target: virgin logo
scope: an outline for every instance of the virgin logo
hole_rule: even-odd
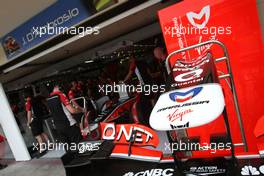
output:
[[[179,82],[183,82],[192,80],[196,78],[199,78],[203,72],[203,69],[198,69],[185,73],[181,74],[175,77],[175,81]]]
[[[190,109],[188,109],[183,111],[179,111],[177,108],[173,113],[168,115],[167,118],[168,118],[170,122],[175,122],[173,121],[178,120],[182,121],[184,116],[187,114],[191,113],[192,112],[194,111]]]
[[[201,29],[205,27],[209,20],[210,14],[210,6],[208,5],[206,6],[198,13],[192,12],[188,12],[186,15],[190,23],[195,27],[199,29]]]
[[[210,49],[213,44],[209,44],[207,45],[201,46],[194,49],[198,52],[199,55],[201,55],[205,53],[209,50],[210,50]],[[200,36],[199,39],[199,43],[200,43],[204,42],[202,40],[203,36]],[[216,36],[211,36],[210,39],[213,40],[217,40]]]

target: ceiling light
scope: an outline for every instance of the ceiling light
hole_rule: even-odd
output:
[[[94,62],[94,60],[88,60],[84,62],[86,63],[86,64]]]

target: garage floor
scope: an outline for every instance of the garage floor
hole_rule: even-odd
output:
[[[8,164],[8,167],[2,170],[0,170],[0,175],[3,176],[65,176],[65,171],[61,162],[61,160],[60,160],[35,159],[30,161],[24,162],[16,162],[13,160],[6,160],[0,161],[0,162],[4,164]]]

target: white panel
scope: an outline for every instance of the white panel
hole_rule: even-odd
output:
[[[224,109],[225,104],[221,86],[216,83],[210,83],[208,84],[203,84],[196,86],[180,89],[170,91],[165,93],[160,96],[150,116],[150,126],[156,130],[166,131],[170,130],[188,128],[195,127],[207,124],[211,122],[221,115]]]
[[[1,83],[0,84],[0,113],[1,111],[0,118],[0,122],[5,135],[7,139],[9,145],[16,160],[17,161],[26,161],[31,159],[23,138],[21,134],[11,109],[5,93]]]

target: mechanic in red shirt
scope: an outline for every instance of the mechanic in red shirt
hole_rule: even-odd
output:
[[[81,110],[84,105],[83,104],[83,100],[81,99],[77,100],[73,100],[79,97],[82,97],[83,95],[82,87],[81,82],[73,81],[71,83],[71,87],[68,93],[68,96],[71,101],[73,106],[78,109]],[[80,114],[74,114],[74,116],[76,120],[79,124],[80,129],[83,134],[83,127],[81,123],[81,119],[83,115],[84,114],[78,113]]]
[[[81,108],[81,101],[75,100],[74,99],[82,96],[82,91],[80,86],[82,85],[78,85],[77,81],[72,81],[71,83],[71,87],[68,93],[68,96],[71,101],[72,99],[73,106],[77,108]]]
[[[81,108],[76,108],[72,106],[69,100],[64,93],[61,92],[60,87],[60,86],[55,84],[53,91],[50,95],[50,98],[47,99],[49,107],[53,116],[55,125],[60,136],[62,142],[65,142],[69,144],[74,143],[79,143],[82,138],[81,134],[80,129],[77,124],[78,124],[74,117],[73,118],[72,114],[82,113],[80,112],[85,112],[85,109]],[[60,102],[59,105],[56,101],[52,102],[53,97],[58,97]],[[63,112],[60,111],[61,108]]]
[[[31,98],[29,96],[26,98],[25,107],[27,113],[29,112],[27,111],[31,111]],[[30,126],[31,120],[27,114],[27,125],[29,128]]]

